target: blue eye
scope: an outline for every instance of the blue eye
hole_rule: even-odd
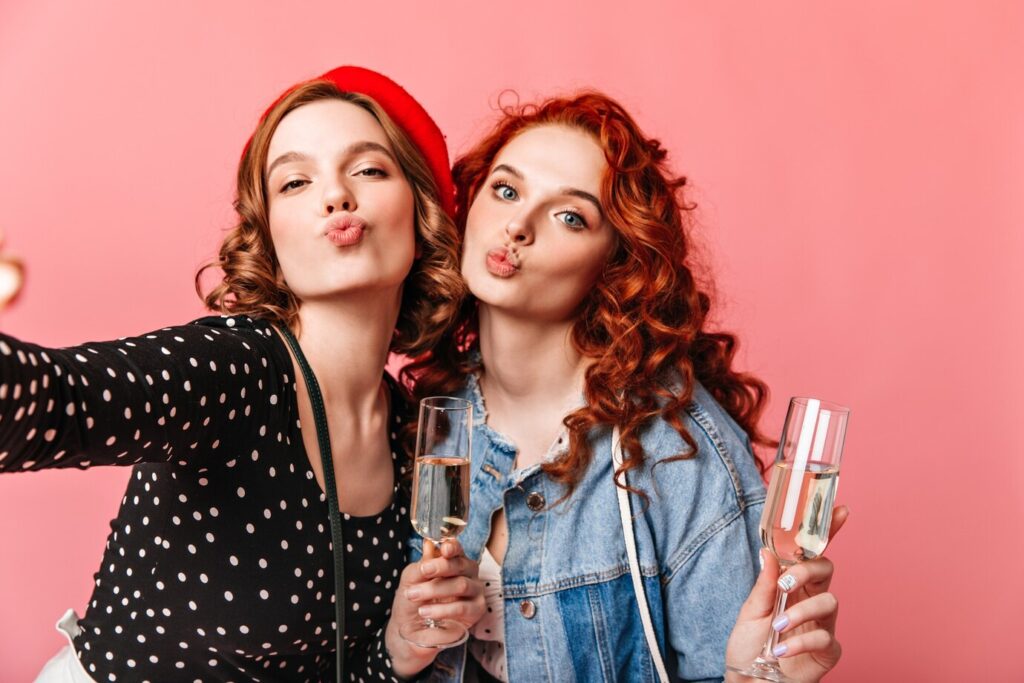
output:
[[[574,211],[563,211],[556,214],[566,226],[574,230],[582,230],[588,227],[586,220],[578,213]]]
[[[503,182],[497,182],[492,185],[492,187],[499,198],[508,201],[512,201],[518,199],[519,195],[515,188]]]

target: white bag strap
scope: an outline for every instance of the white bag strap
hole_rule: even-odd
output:
[[[627,554],[633,586],[647,643],[660,681],[664,683],[671,683],[658,645],[648,602],[646,598],[638,559],[628,491],[613,482],[616,490]],[[614,469],[621,467],[623,460],[618,427],[614,427],[612,434],[612,450]],[[623,473],[623,483],[627,483],[625,473]]]

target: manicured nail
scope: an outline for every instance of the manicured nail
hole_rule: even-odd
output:
[[[419,607],[418,612],[419,616],[426,618],[431,618],[436,613],[434,608],[429,606]]]
[[[780,632],[789,625],[790,621],[788,615],[783,614],[773,622],[772,626],[775,631]]]
[[[421,565],[421,571],[422,575],[427,576],[431,576],[435,574],[437,570],[435,564],[431,562],[428,562]]]
[[[785,655],[788,651],[788,646],[784,643],[780,643],[772,650],[773,654],[777,657],[781,657]]]
[[[423,592],[418,588],[411,588],[406,591],[406,595],[409,600],[416,600],[420,598]]]
[[[787,593],[795,587],[797,582],[796,578],[790,574],[786,574],[778,580],[778,585],[780,589]]]

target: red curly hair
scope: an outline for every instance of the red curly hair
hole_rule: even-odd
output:
[[[585,405],[563,418],[570,437],[569,454],[542,467],[551,478],[566,485],[570,496],[594,456],[586,435],[593,429],[615,425],[620,431],[624,462],[615,475],[642,466],[646,459],[639,438],[641,429],[653,419],[661,417],[675,428],[691,449],[667,460],[689,459],[696,453],[696,444],[680,417],[692,399],[695,382],[700,382],[756,444],[771,445],[756,427],[768,395],[767,386],[757,378],[732,368],[738,340],[732,334],[706,329],[712,298],[701,288],[694,275],[688,236],[693,206],[682,197],[686,178],[672,175],[666,164],[667,153],[658,140],[647,137],[620,104],[600,92],[585,92],[572,97],[550,99],[539,104],[506,108],[494,129],[456,162],[453,171],[457,193],[457,228],[464,233],[469,208],[489,174],[495,157],[512,138],[529,128],[542,125],[562,125],[586,132],[601,146],[609,167],[601,188],[601,203],[618,239],[600,277],[580,306],[570,337],[577,351],[593,362],[585,373]],[[468,296],[439,345],[403,369],[403,380],[413,385],[417,397],[455,392],[473,371],[477,334],[476,301]],[[674,392],[665,385],[668,378],[681,378],[683,390]]]

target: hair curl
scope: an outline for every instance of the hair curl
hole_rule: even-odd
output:
[[[644,425],[659,416],[671,424],[691,448],[664,461],[693,458],[697,444],[682,423],[682,411],[691,403],[695,381],[702,384],[757,445],[773,444],[756,427],[768,396],[768,387],[756,377],[732,369],[738,341],[733,334],[706,329],[713,298],[700,287],[691,267],[692,255],[687,235],[694,206],[683,198],[684,177],[671,175],[666,162],[667,153],[658,140],[646,137],[619,103],[599,92],[585,92],[572,97],[551,99],[536,105],[505,107],[498,125],[456,163],[453,170],[457,195],[457,226],[464,231],[469,208],[485,180],[497,155],[512,138],[529,128],[541,125],[563,125],[589,133],[602,149],[610,169],[602,181],[601,200],[618,241],[595,285],[582,303],[571,331],[571,342],[582,355],[593,361],[585,375],[585,405],[563,418],[571,439],[567,456],[542,467],[552,479],[567,485],[566,497],[572,493],[594,456],[587,435],[594,428],[616,425],[619,429],[625,459],[615,478],[622,487],[622,474],[646,462],[639,436]],[[477,345],[476,301],[468,296],[435,350],[406,367],[402,378],[421,396],[454,392],[475,369],[472,352]],[[669,380],[681,379],[682,391],[672,391]]]
[[[301,302],[287,285],[278,262],[270,232],[265,168],[270,141],[279,124],[288,113],[304,105],[323,100],[341,100],[360,106],[374,116],[381,125],[414,194],[415,230],[418,255],[403,286],[402,300],[391,351],[412,355],[422,354],[435,345],[464,297],[465,286],[458,272],[458,235],[451,217],[441,208],[436,183],[422,154],[405,133],[372,98],[361,94],[345,92],[329,81],[315,80],[300,85],[279,100],[261,120],[244,152],[238,168],[236,198],[233,205],[240,219],[223,240],[217,259],[201,267],[195,277],[196,291],[210,309],[221,313],[250,315],[293,328],[297,325]],[[212,266],[223,270],[223,279],[204,296],[200,277]]]

